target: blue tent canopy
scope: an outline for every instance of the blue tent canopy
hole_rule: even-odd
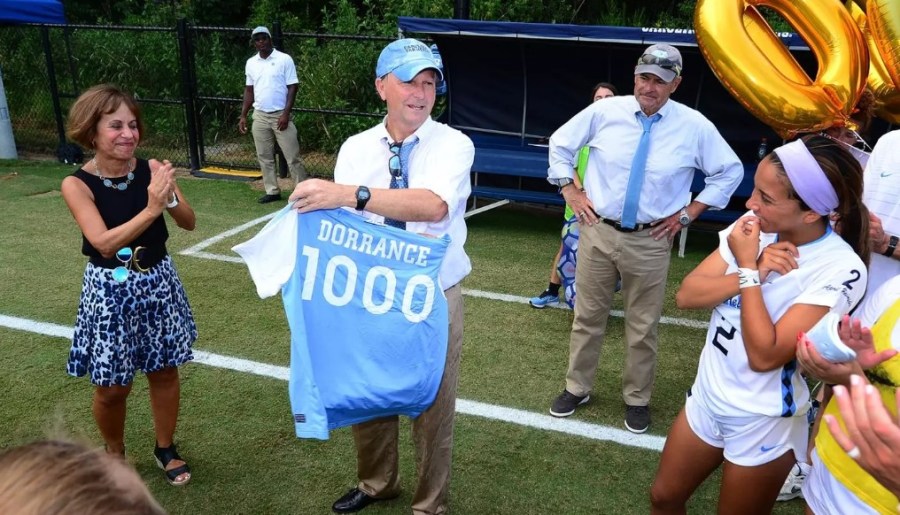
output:
[[[32,23],[55,24],[65,24],[66,22],[62,3],[58,0],[0,0],[0,24],[15,24]]]
[[[658,43],[677,45],[697,46],[693,29],[669,28],[653,28],[532,23],[481,21],[450,19],[431,19],[407,17],[400,17],[399,22],[400,29],[405,31],[430,34],[461,35],[506,38],[530,38],[593,42],[624,43],[647,45]],[[805,42],[795,33],[778,33],[783,42],[791,49],[807,49]]]
[[[441,53],[448,86],[448,99],[441,120],[468,133],[473,138],[501,138],[519,141],[523,148],[534,142],[541,142],[566,121],[589,104],[591,88],[602,80],[616,85],[620,94],[632,94],[635,62],[649,44],[668,43],[680,48],[684,63],[683,81],[671,98],[701,112],[712,122],[745,163],[755,164],[761,143],[765,137],[770,149],[782,140],[775,131],[749,113],[726,89],[708,66],[697,45],[694,30],[685,29],[596,26],[400,17],[399,29],[410,36],[433,40]],[[818,65],[816,58],[798,35],[780,32],[779,37],[810,76],[815,78]],[[879,120],[871,131],[876,137],[887,128]]]

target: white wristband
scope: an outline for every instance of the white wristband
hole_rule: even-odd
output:
[[[179,200],[176,194],[173,192],[172,196],[172,200],[165,206],[170,209],[177,207],[179,204]]]
[[[761,285],[758,270],[747,268],[738,268],[739,288],[742,289]]]

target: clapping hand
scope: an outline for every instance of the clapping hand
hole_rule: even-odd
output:
[[[835,386],[834,397],[840,411],[845,428],[831,415],[825,415],[824,420],[839,446],[878,481],[895,495],[900,495],[900,427],[895,419],[883,403],[881,394],[875,387],[865,382],[860,376],[854,375],[851,379],[851,386],[849,392],[844,386]],[[900,401],[900,395],[895,395],[895,401]]]
[[[871,369],[883,362],[895,356],[899,352],[892,348],[879,352],[876,351],[871,331],[868,327],[863,327],[859,319],[851,319],[848,315],[844,315],[841,321],[839,328],[838,333],[843,343],[856,352],[856,359],[862,368],[866,370]]]
[[[172,198],[175,190],[175,172],[174,167],[167,159],[162,162],[152,159],[148,162],[151,170],[151,180],[148,189],[148,208],[155,214],[161,214]]]

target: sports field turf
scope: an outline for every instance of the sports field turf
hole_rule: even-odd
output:
[[[567,309],[530,309],[525,300],[544,289],[561,222],[561,213],[512,206],[471,217],[467,249],[475,268],[464,284],[466,315],[450,507],[457,514],[628,514],[649,512],[648,489],[654,475],[663,437],[693,379],[709,313],[681,311],[674,306],[674,294],[680,279],[714,247],[714,234],[691,231],[685,260],[673,256],[660,339],[660,362],[653,400],[653,424],[648,434],[636,437],[624,431],[621,383],[623,323],[620,317],[611,318],[593,399],[567,421],[547,416],[550,401],[563,389],[571,314]],[[229,249],[257,232],[262,222],[235,233],[234,229],[273,212],[280,206],[256,204],[258,194],[245,183],[185,178],[178,182],[197,213],[197,229],[189,234],[170,224],[169,248],[189,295],[200,332],[198,361],[182,368],[182,410],[176,441],[195,472],[187,488],[168,487],[152,459],[153,437],[145,378],[137,378],[129,406],[126,441],[130,460],[164,507],[172,513],[329,514],[331,503],[355,483],[355,455],[349,429],[335,430],[328,442],[298,440],[294,437],[285,379],[289,356],[289,336],[280,298],[259,300],[245,267]],[[80,255],[81,236],[57,190],[69,167],[45,162],[0,160],[0,448],[61,432],[102,445],[90,414],[90,382],[65,375],[65,365],[86,258]],[[407,424],[401,430],[401,473],[404,493],[398,500],[366,507],[365,514],[408,514],[414,471]],[[698,490],[688,508],[691,513],[715,513],[718,475]],[[802,500],[776,506],[776,513],[802,513]]]

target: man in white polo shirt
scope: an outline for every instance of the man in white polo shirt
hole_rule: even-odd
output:
[[[241,115],[238,126],[242,135],[247,133],[247,115],[252,104],[254,109],[252,131],[266,193],[259,199],[260,204],[281,200],[281,191],[278,185],[275,167],[274,146],[276,140],[286,160],[295,185],[307,177],[301,160],[297,130],[291,119],[291,112],[298,89],[298,80],[294,63],[290,56],[274,48],[269,30],[262,25],[252,30],[252,41],[258,53],[247,60],[245,67],[246,79]]]

